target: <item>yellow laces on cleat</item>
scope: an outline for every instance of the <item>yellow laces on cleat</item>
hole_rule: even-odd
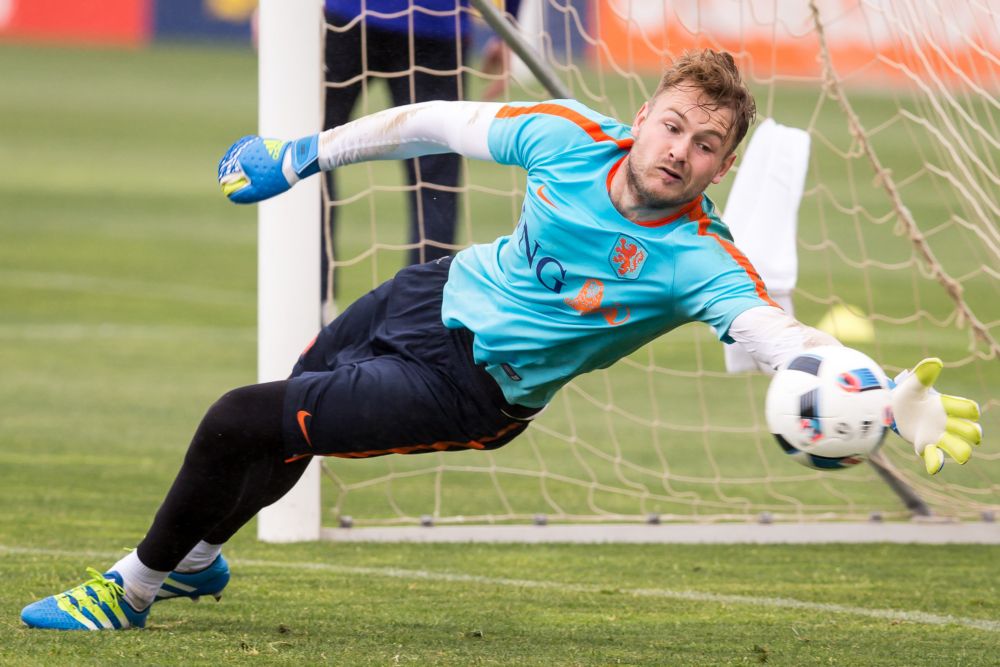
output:
[[[106,628],[113,628],[113,623],[107,615],[106,609],[115,615],[121,627],[128,627],[130,624],[119,602],[124,596],[124,588],[112,580],[106,578],[94,568],[87,568],[86,572],[93,578],[76,587],[55,596],[58,607],[86,626],[91,626],[80,610],[86,610]]]

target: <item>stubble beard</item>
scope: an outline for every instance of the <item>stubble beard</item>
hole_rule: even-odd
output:
[[[639,204],[645,208],[654,210],[659,209],[677,208],[693,200],[696,195],[690,195],[686,190],[682,192],[681,196],[676,198],[669,198],[658,195],[646,187],[637,173],[630,157],[625,163],[626,178],[629,186],[639,199]]]

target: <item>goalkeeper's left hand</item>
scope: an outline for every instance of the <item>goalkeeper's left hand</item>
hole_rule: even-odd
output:
[[[941,394],[932,388],[943,367],[941,359],[929,358],[921,361],[911,370],[904,371],[894,379],[895,385],[891,391],[891,405],[895,421],[893,428],[904,439],[913,444],[916,454],[923,459],[927,472],[932,475],[937,473],[944,465],[946,453],[959,464],[964,464],[971,456],[972,446],[980,443],[983,432],[979,423],[980,411],[977,402],[968,399]]]
[[[318,134],[291,141],[264,138],[253,135],[241,138],[230,147],[220,161],[218,169],[218,180],[225,195],[234,203],[255,203],[283,193],[300,180],[319,171],[318,150]]]

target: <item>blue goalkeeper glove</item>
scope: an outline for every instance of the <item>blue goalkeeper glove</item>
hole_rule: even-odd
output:
[[[982,429],[979,423],[980,411],[977,403],[969,399],[941,394],[932,388],[943,367],[941,359],[929,358],[921,361],[911,370],[904,371],[895,378],[891,394],[891,403],[894,419],[893,429],[904,439],[913,444],[916,454],[923,459],[927,472],[932,475],[940,471],[944,465],[946,453],[959,464],[964,464],[970,458],[973,446],[979,444],[982,438]]]
[[[319,172],[318,153],[318,135],[313,135],[293,141],[266,139],[254,135],[241,138],[230,147],[220,161],[218,169],[218,179],[224,194],[234,203],[255,203],[283,193],[300,180]]]

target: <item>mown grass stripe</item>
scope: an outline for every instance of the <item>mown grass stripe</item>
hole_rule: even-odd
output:
[[[256,293],[251,290],[212,288],[199,285],[137,280],[118,277],[107,277],[46,271],[0,270],[0,283],[7,289],[41,290],[110,295],[200,304],[221,305],[251,306],[255,303]]]

